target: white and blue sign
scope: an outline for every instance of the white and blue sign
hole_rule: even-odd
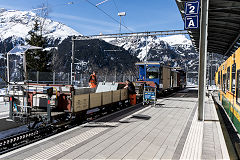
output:
[[[155,92],[153,92],[145,91],[144,98],[144,99],[153,100],[155,99]]]
[[[198,15],[199,13],[199,1],[194,1],[196,2],[187,2],[185,8],[185,15],[194,15],[192,14]]]
[[[198,15],[194,15],[196,16],[186,16],[185,19],[185,29],[195,29],[199,27],[199,21],[198,23],[199,19]]]
[[[185,6],[185,29],[195,29],[199,28],[199,7],[200,9],[199,1],[190,1],[192,2],[187,2]]]

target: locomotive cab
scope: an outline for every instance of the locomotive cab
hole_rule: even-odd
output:
[[[137,81],[139,82],[146,81],[150,81],[154,82],[157,88],[162,88],[162,73],[161,75],[162,71],[162,67],[160,63],[161,62],[139,62],[141,63],[136,63],[137,67],[138,65],[139,71],[139,77]]]
[[[138,88],[140,88],[138,86],[142,86],[138,84],[146,84],[150,86],[158,88],[157,89],[157,93],[159,94],[167,92],[170,92],[178,89],[182,89],[186,87],[186,72],[179,68],[178,69],[169,67],[170,66],[165,66],[158,61],[154,61],[150,62],[142,62],[136,63],[137,68],[138,66],[139,72],[139,77],[136,82],[137,89]]]

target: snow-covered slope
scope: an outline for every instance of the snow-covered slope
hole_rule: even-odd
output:
[[[143,38],[145,37],[138,38],[134,37],[128,38],[122,38],[111,40],[107,40],[106,38],[106,41],[115,45],[120,46],[130,51],[133,55],[137,56],[140,60],[150,60],[148,59],[152,57],[149,55],[153,52],[151,51],[156,51],[161,54],[162,52],[163,54],[163,50],[171,50],[174,52],[179,52],[179,54],[182,54],[180,50],[188,51],[188,53],[191,52],[190,54],[197,54],[194,50],[192,45],[191,40],[187,39],[184,35],[173,35],[175,36],[161,37],[153,37]]]
[[[3,41],[11,36],[12,40],[24,40],[27,36],[29,31],[32,29],[35,19],[38,18],[36,14],[30,11],[22,11],[12,10],[0,9],[0,40]],[[43,35],[47,36],[53,40],[58,39],[61,41],[69,36],[74,35],[79,35],[79,33],[71,28],[61,23],[53,21],[49,19],[46,19],[44,23],[44,31]],[[41,22],[44,19],[40,18]]]
[[[174,46],[179,45],[183,45],[192,46],[192,44],[191,40],[187,39],[185,35],[175,35],[171,36],[163,37],[158,38],[163,41],[166,41],[169,45]]]

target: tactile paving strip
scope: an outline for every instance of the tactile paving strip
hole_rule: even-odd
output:
[[[40,152],[25,159],[26,160],[35,160],[40,159],[38,160],[46,159],[44,160],[49,159],[63,152],[88,139],[108,129],[109,128],[103,127],[97,127],[99,128],[94,128],[83,133],[75,137],[73,137],[58,144],[52,147]]]

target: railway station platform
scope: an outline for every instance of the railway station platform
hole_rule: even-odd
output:
[[[48,138],[13,151],[0,156],[0,159],[27,159],[31,160],[36,159],[230,159],[214,103],[211,97],[207,98],[205,110],[205,121],[197,121],[197,88],[189,88],[185,90],[164,98],[158,99],[156,107],[152,105],[146,106],[142,106],[138,105],[130,110],[128,108],[113,114],[68,130]]]

